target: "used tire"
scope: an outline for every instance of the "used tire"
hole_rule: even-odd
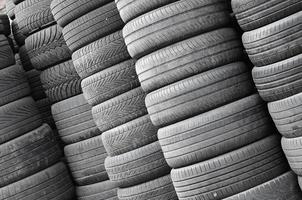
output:
[[[243,63],[239,62],[227,65],[199,74],[164,87],[150,93],[146,97],[146,106],[152,122],[156,126],[165,126],[185,119],[199,114],[223,105],[247,96],[253,93],[254,89],[248,67]]]
[[[46,98],[36,101],[37,106],[41,115],[43,122],[48,124],[53,130],[56,129],[55,123],[51,113],[51,103],[49,99]]]
[[[22,34],[16,21],[17,20],[13,20],[11,24],[11,25],[13,36],[18,46],[20,46],[20,47],[24,45],[25,43],[26,36]]]
[[[42,99],[46,97],[46,95],[43,88],[42,84],[40,80],[40,72],[34,69],[26,72],[26,76],[30,86],[31,90],[31,96],[32,96],[34,100],[38,100]]]
[[[298,176],[302,176],[302,166],[301,162],[302,158],[301,153],[300,153],[302,141],[302,137],[288,138],[283,137],[281,141],[283,151],[291,168]]]
[[[7,15],[5,14],[0,14],[0,34],[5,34],[3,35],[9,36],[11,33],[10,25],[10,21]]]
[[[14,14],[15,5],[13,1],[11,0],[6,0],[6,12],[9,18],[13,20],[14,18],[15,20],[15,12]]]
[[[25,71],[30,71],[28,70],[34,69],[30,60],[30,58],[28,54],[28,50],[27,52],[25,45],[24,45],[20,47],[19,50],[20,59],[23,67]]]
[[[115,185],[111,181],[107,180],[108,181],[105,181],[89,185],[77,187],[76,189],[77,197],[78,200],[118,200],[117,193],[117,189]]]
[[[12,65],[16,63],[15,62],[14,54],[11,48],[7,38],[4,35],[0,35],[0,69],[2,69]]]

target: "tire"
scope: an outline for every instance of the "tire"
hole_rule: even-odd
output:
[[[0,149],[2,156],[0,160],[1,166],[0,168],[1,170],[0,186],[3,187],[7,185],[32,175],[54,164],[59,161],[62,155],[60,148],[57,144],[56,137],[48,125],[44,124],[38,128],[0,146]]]
[[[10,23],[8,16],[5,14],[0,14],[0,34],[5,34],[3,35],[9,36],[11,34]]]
[[[170,169],[165,160],[158,141],[129,152],[117,156],[111,157],[106,157],[105,164],[106,170],[111,181],[119,187],[128,187],[140,184],[141,183],[146,182],[170,173]]]
[[[53,130],[56,129],[55,123],[51,113],[51,103],[49,99],[45,98],[37,101],[36,100],[37,106],[42,117],[43,122],[48,124]]]
[[[302,106],[301,102],[302,98],[302,93],[300,93],[278,101],[268,103],[268,108],[271,116],[278,130],[284,137],[288,138],[301,137],[302,135],[301,119],[302,111]]]
[[[84,95],[78,95],[73,97],[57,103],[52,105],[52,112],[60,137],[65,144],[69,144],[78,142],[101,134],[101,133],[96,126],[93,120],[91,112],[91,106],[89,106],[83,96]]]
[[[20,46],[20,47],[24,45],[25,43],[26,36],[22,34],[16,21],[17,20],[13,20],[11,24],[11,25],[13,36],[18,46]]]
[[[243,200],[241,199],[250,200],[264,200],[262,199],[268,200],[283,199],[300,200],[302,197],[301,191],[298,184],[296,174],[295,176],[293,172],[289,171],[289,172],[283,174],[267,182],[248,190],[228,198],[224,199],[225,200]]]
[[[25,73],[21,66],[17,65],[14,65],[1,70],[0,71],[0,106],[4,106],[4,105],[19,99],[28,95],[29,95],[31,90],[26,78]]]
[[[302,49],[301,45],[302,41],[302,11],[275,22],[255,30],[244,33],[242,39],[248,55],[253,64],[258,67],[275,63],[302,53]]]
[[[222,199],[244,191],[266,182],[286,172],[288,169],[284,156],[280,147],[280,137],[277,135],[272,135],[242,148],[209,160],[189,166],[177,169],[172,169],[171,173],[171,177],[178,196],[179,200],[191,200],[195,199],[214,200]]]
[[[140,86],[140,84],[136,74],[135,67],[135,60],[128,60],[108,68],[84,79],[81,84],[85,98],[90,105],[94,106],[105,101],[115,97],[135,88]]]
[[[130,58],[130,55],[128,54],[126,46],[123,39],[121,31],[118,31],[106,36],[74,52],[72,56],[74,62],[75,68],[80,77],[85,78],[94,74],[100,71],[117,64]]]
[[[65,146],[64,150],[67,161],[71,171],[73,177],[76,183],[81,186],[86,185],[93,184],[107,180],[108,180],[108,176],[104,166],[104,162],[107,155],[102,143],[101,136],[97,136],[80,142]]]
[[[170,3],[177,1],[175,0],[156,0],[146,1],[126,0],[115,0],[115,1],[121,17],[124,22],[126,23],[135,18],[150,11],[166,5]]]
[[[15,12],[14,14],[15,5],[13,1],[11,0],[6,0],[6,12],[8,16],[11,20],[15,19]]]
[[[255,94],[239,100],[194,117],[163,128],[159,129],[158,136],[163,152],[167,162],[171,168],[179,168],[210,159],[220,155],[237,149],[261,139],[271,134],[276,132],[272,122],[266,111],[266,106],[259,96]]]
[[[111,2],[86,14],[75,20],[70,23],[63,28],[63,32],[64,38],[68,46],[71,50],[73,52],[86,45],[100,38],[110,34],[122,28],[124,24],[120,18],[118,11],[114,2]]]
[[[51,13],[50,7],[51,1],[52,0],[26,0],[16,5],[15,11],[16,15],[16,19],[20,29],[23,34],[27,36],[50,25],[55,23],[55,21]]]
[[[116,186],[110,181],[109,180],[105,181],[90,185],[82,186],[76,188],[77,198],[79,200],[118,200],[117,195],[117,190]]]
[[[166,175],[166,176],[161,177],[148,182],[137,185],[132,187],[126,188],[119,188],[118,191],[118,196],[120,200],[138,200],[136,199],[145,200],[178,200],[177,196],[174,189],[170,175]]]
[[[113,128],[121,125],[125,123],[147,114],[147,110],[145,106],[145,102],[144,101],[146,96],[141,87],[136,88],[102,103],[97,105],[92,108],[92,114],[95,122],[100,131],[103,132]]]
[[[281,143],[283,151],[292,170],[294,172],[299,176],[301,176],[302,174],[302,169],[301,160],[302,158],[300,152],[302,140],[302,137],[288,138],[282,137]]]
[[[24,1],[25,0],[12,0],[15,5],[16,5]]]
[[[248,31],[256,29],[264,26],[286,17],[297,12],[301,11],[302,7],[302,3],[298,0],[274,0],[270,1],[260,0],[232,0],[232,7],[238,22],[240,26],[244,31]]]
[[[214,68],[234,62],[242,60],[243,56],[243,51],[242,44],[235,30],[230,28],[223,28],[203,34],[197,36],[174,44],[145,56],[139,59],[136,64],[136,70],[142,87],[146,92],[150,92],[175,82]]]
[[[31,90],[31,95],[33,98],[33,99],[37,101],[38,100],[46,98],[46,95],[42,86],[42,84],[40,80],[40,72],[34,69],[27,72],[26,71],[26,76],[28,80]]]
[[[15,64],[14,54],[11,48],[7,38],[3,35],[0,35],[0,70],[5,68],[7,67]]]
[[[87,13],[104,5],[105,4],[110,2],[110,0],[92,0],[88,2],[85,0],[80,0],[76,1],[70,0],[53,0],[51,4],[51,10],[54,17],[57,22],[61,27],[65,27],[65,26],[78,18],[79,18]]]
[[[54,66],[62,62],[69,60],[71,57],[71,53],[66,44],[63,38],[62,33],[62,29],[57,25],[53,25],[29,36],[25,41],[26,48],[28,52],[31,62],[36,70],[43,70],[52,66]]]
[[[24,45],[20,47],[19,50],[20,59],[23,67],[25,71],[29,71],[33,69],[34,69],[30,60],[30,58],[28,54],[28,50],[27,52],[25,45]]]
[[[164,87],[150,93],[146,97],[146,106],[152,122],[156,126],[162,127],[194,116],[237,100],[253,93],[254,89],[248,67],[243,63],[239,62],[227,65],[199,74]]]
[[[65,164],[60,162],[52,166],[33,175],[7,186],[0,189],[0,195],[1,199],[13,199],[17,197],[20,199],[24,199],[28,198],[32,200],[51,199],[68,200],[72,200],[75,198],[74,191],[74,187]]]
[[[169,45],[196,35],[226,26],[231,22],[227,3],[223,0],[184,0],[182,1],[177,1],[149,12],[132,20],[126,24],[123,30],[123,35],[130,55],[135,58],[141,57],[154,51]]]
[[[4,143],[15,138],[20,136],[42,125],[42,119],[35,102],[31,97],[26,97],[21,99],[20,99],[0,107],[0,144]]]
[[[157,129],[152,123],[148,115],[146,115],[121,125],[117,127],[102,133],[102,140],[107,153],[111,157],[123,154],[127,152],[131,151],[157,141]]]

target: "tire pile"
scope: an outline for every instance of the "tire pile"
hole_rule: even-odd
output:
[[[31,96],[31,90],[30,85],[27,80],[26,74],[21,65],[16,64],[15,57],[10,45],[7,37],[10,32],[9,18],[5,15],[1,15],[0,18],[0,137],[0,171],[0,199],[30,199],[34,200],[47,199],[73,199],[74,189],[73,184],[65,164],[61,162],[62,154],[56,135],[48,125],[42,121],[42,116],[39,112],[37,104]]]
[[[254,65],[253,72],[253,78],[260,95],[268,104],[270,114],[278,130],[282,136],[282,147],[291,168],[299,177],[299,183],[302,188],[302,167],[301,163],[302,133],[301,119],[302,111],[302,78],[302,56],[302,2],[298,0],[273,0],[269,1],[255,0],[233,0],[232,3],[233,10],[240,26],[245,32],[242,37],[243,43],[247,53],[251,61]]]

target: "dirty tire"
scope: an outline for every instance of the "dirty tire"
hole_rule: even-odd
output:
[[[195,199],[214,200],[222,199],[244,191],[266,182],[288,171],[286,160],[280,147],[280,137],[276,134],[258,141],[242,148],[209,160],[189,166],[177,169],[172,169],[171,173],[171,177],[178,196],[179,200],[191,200]]]
[[[294,14],[273,23],[252,31],[246,32],[243,34],[242,39],[247,53],[250,59],[254,65],[258,67],[270,64],[272,64],[299,54],[302,53],[302,11]]]
[[[159,143],[155,142],[150,144],[126,153],[117,156],[111,157],[106,157],[105,164],[106,170],[111,181],[119,187],[128,187],[136,185],[152,180],[156,178],[170,173],[170,169],[165,160]]]
[[[66,158],[72,174],[75,181],[79,186],[92,184],[108,180],[108,176],[104,166],[104,162],[107,155],[102,143],[101,136],[97,136],[80,142],[65,146],[65,150],[64,148]]]
[[[291,168],[298,176],[302,176],[302,165],[301,163],[302,157],[300,153],[301,145],[302,141],[302,137],[288,138],[282,137],[281,143],[283,151]]]
[[[6,12],[9,18],[13,20],[14,18],[15,20],[15,11],[14,13],[15,6],[14,2],[11,0],[6,0]]]
[[[28,50],[27,52],[25,45],[24,45],[20,47],[19,50],[19,54],[22,65],[25,71],[30,71],[28,70],[34,69],[30,60],[30,58],[28,54]]]
[[[140,84],[136,74],[135,67],[135,60],[128,60],[118,64],[101,71],[95,74],[84,79],[81,84],[85,98],[89,104],[93,106],[103,102],[117,96],[130,90],[140,86]]]
[[[234,101],[249,95],[254,92],[254,88],[248,67],[243,63],[240,62],[227,65],[199,74],[164,87],[150,93],[146,97],[146,106],[150,115],[151,120],[155,126],[165,126],[202,113],[223,105]]]
[[[0,69],[2,69],[12,65],[16,63],[15,62],[14,54],[11,48],[7,38],[4,35],[0,35]]]
[[[31,96],[32,96],[34,100],[38,100],[46,98],[46,95],[43,88],[42,84],[40,80],[40,72],[34,69],[26,72],[26,76],[28,80],[31,90]]]
[[[96,126],[93,120],[91,111],[91,107],[85,100],[83,95],[78,95],[52,105],[52,114],[56,124],[60,137],[64,143],[69,144],[78,142],[101,134],[101,133]]]
[[[145,106],[145,97],[146,95],[140,87],[139,87],[125,93],[111,99],[95,106],[92,109],[92,113],[95,123],[102,133],[103,132],[123,124],[137,118],[147,114],[147,110]]]
[[[199,35],[166,47],[143,57],[138,60],[136,64],[136,70],[142,87],[147,93],[172,83],[186,78],[211,69],[237,61],[242,60],[243,56],[243,50],[241,41],[234,29],[228,28],[224,28]]]
[[[13,36],[18,46],[20,46],[20,47],[24,45],[25,43],[26,36],[22,34],[16,21],[17,20],[13,20],[11,24],[11,25]]]
[[[77,187],[76,190],[76,192],[78,200],[118,200],[117,195],[117,189],[115,185],[109,180],[105,181],[89,185]]]

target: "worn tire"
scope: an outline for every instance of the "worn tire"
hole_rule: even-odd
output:
[[[26,76],[28,80],[31,90],[31,96],[32,96],[34,100],[38,100],[46,98],[46,95],[43,88],[42,84],[40,80],[40,72],[34,69],[26,72]]]
[[[53,0],[50,7],[53,15],[58,24],[62,27],[64,27],[68,24],[80,17],[91,11],[104,5],[105,4],[110,2],[110,0],[92,0],[87,2],[86,0],[76,0],[78,1],[70,0]]]
[[[56,129],[55,123],[51,113],[51,105],[52,105],[50,100],[46,98],[36,101],[37,106],[41,115],[43,122],[48,124],[53,130]]]
[[[74,62],[75,68],[80,77],[85,78],[114,65],[115,65],[130,58],[130,55],[128,54],[126,46],[123,39],[121,31],[118,31],[113,33],[95,41],[80,49],[74,52],[72,56]]]
[[[53,104],[51,110],[60,136],[63,142],[67,144],[75,143],[101,134],[101,133],[96,126],[93,120],[91,112],[91,107],[85,100],[83,95],[78,95],[73,97],[57,103]]]
[[[288,167],[281,148],[280,147],[280,137],[277,135],[272,135],[242,148],[209,160],[189,166],[177,169],[172,169],[171,174],[172,180],[178,196],[179,200],[191,200],[195,199],[214,200],[219,200],[244,191],[266,182],[284,173],[288,170]]]
[[[302,176],[302,165],[301,163],[302,157],[300,152],[302,144],[302,137],[288,138],[282,137],[281,143],[283,151],[291,168],[298,176]]]
[[[117,193],[117,189],[115,185],[111,181],[107,180],[108,181],[105,181],[89,185],[84,186],[80,186],[76,188],[77,198],[79,200],[118,200]]]
[[[31,90],[26,78],[25,73],[22,67],[18,65],[14,65],[1,70],[0,71],[0,106],[2,106],[9,103],[24,97],[30,94]]]
[[[122,28],[124,24],[120,18],[118,11],[114,2],[111,2],[90,12],[73,21],[67,25],[63,28],[63,32],[64,38],[68,46],[73,52],[86,45],[100,38],[110,34]]]
[[[107,180],[108,180],[108,176],[104,166],[104,162],[107,155],[102,143],[101,136],[97,136],[92,138],[76,143],[65,146],[64,150],[67,161],[74,179],[79,186],[93,184]]]
[[[15,14],[14,10],[16,5],[14,3],[12,0],[6,0],[6,12],[8,16],[11,20],[15,19]]]
[[[143,15],[138,17],[127,23],[123,29],[123,35],[130,55],[135,58],[138,58],[159,49],[179,41],[186,39],[195,35],[213,30],[222,27],[227,26],[230,22],[230,17],[227,3],[223,0],[184,0],[180,1],[177,1],[149,12]]]
[[[118,64],[101,71],[84,79],[81,84],[85,98],[89,104],[93,106],[115,97],[135,88],[140,86],[140,84],[136,74],[135,67],[135,60],[128,60]]]
[[[244,33],[242,37],[243,43],[245,47],[247,53],[250,59],[254,65],[258,67],[274,63],[294,56],[302,53],[302,11],[294,14],[275,22],[255,30]]]
[[[0,69],[2,69],[12,65],[16,63],[15,62],[14,54],[11,48],[7,38],[4,35],[0,35]]]
[[[177,82],[150,93],[146,96],[146,106],[150,115],[151,120],[155,126],[164,126],[186,119],[231,102],[252,94],[254,90],[249,70],[247,66],[243,63],[239,62],[223,66],[191,77]]]
[[[102,133],[102,137],[103,143],[108,155],[112,157],[118,155],[131,151],[151,143],[157,141],[157,129],[152,123],[148,115],[140,117],[117,127]]]
[[[1,175],[0,182],[0,186],[2,187],[32,175],[54,164],[60,160],[62,153],[58,144],[57,143],[56,136],[48,125],[44,124],[38,128],[4,144],[0,146],[1,155],[0,162],[1,163],[0,168],[1,169],[0,174]]]
[[[142,87],[147,93],[172,83],[211,69],[227,64],[241,60],[243,57],[243,51],[242,44],[235,30],[230,28],[223,28],[203,34],[197,36],[177,43],[164,48],[143,57],[138,60],[136,64],[136,70]]]
[[[66,44],[63,38],[62,33],[62,29],[57,25],[53,25],[29,36],[25,41],[26,48],[28,52],[32,65],[38,70],[43,70],[47,68],[68,60],[71,58],[71,53]]]
[[[5,34],[3,35],[9,36],[11,33],[10,25],[10,21],[7,15],[5,14],[0,14],[0,34]]]
[[[20,46],[20,47],[24,45],[25,43],[26,36],[22,34],[16,21],[17,20],[13,20],[11,24],[11,25],[13,36],[18,46]]]
[[[150,144],[126,153],[117,156],[111,157],[107,157],[105,161],[105,167],[109,177],[111,181],[119,187],[128,187],[140,184],[154,179],[170,173],[170,169],[165,160],[160,146],[158,142],[155,142]]]
[[[27,52],[25,45],[24,45],[20,47],[19,50],[20,59],[23,67],[25,71],[28,71],[34,69],[30,60],[30,58],[28,54],[28,50]]]
[[[103,132],[123,124],[137,118],[147,114],[147,110],[145,106],[145,102],[144,102],[146,95],[140,87],[139,87],[125,93],[111,99],[95,106],[92,109],[92,113],[95,123],[102,133]]]
[[[170,175],[167,175],[150,181],[145,183],[140,184],[132,187],[124,188],[119,188],[118,191],[118,196],[120,200],[173,200],[178,200]]]
[[[72,200],[75,198],[74,191],[74,187],[66,166],[62,161],[52,166],[33,175],[14,183],[0,189],[0,199],[13,199],[17,198],[21,200],[28,198],[32,200],[51,199],[68,200]]]

